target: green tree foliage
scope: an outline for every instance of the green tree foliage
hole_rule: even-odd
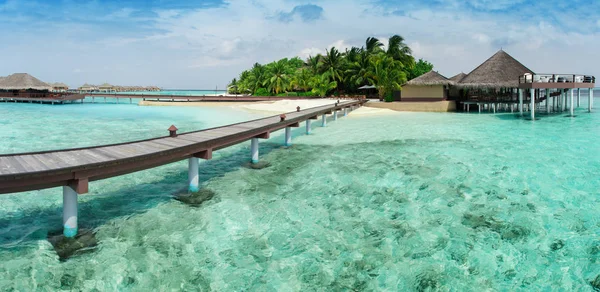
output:
[[[415,61],[411,50],[400,35],[395,35],[389,38],[387,47],[378,39],[374,37],[367,38],[363,47],[352,47],[341,53],[337,48],[333,47],[327,50],[324,55],[318,54],[310,57],[305,60],[295,57],[290,59],[286,58],[264,65],[255,63],[251,69],[243,71],[237,79],[233,79],[228,87],[228,92],[237,94],[303,96],[312,94],[320,96],[326,96],[334,92],[342,94],[356,94],[365,93],[357,89],[365,85],[372,85],[376,87],[380,97],[388,99],[392,97],[392,92],[399,89],[408,80],[417,77],[429,71],[433,68],[432,64],[424,60]]]
[[[328,92],[333,89],[337,88],[337,82],[332,80],[331,75],[328,71],[322,74],[312,77],[309,84],[312,88],[312,92],[316,95],[321,97],[325,97]]]
[[[416,63],[414,67],[409,70],[408,79],[413,79],[422,75],[432,70],[433,69],[433,65],[429,62],[422,59],[419,59]]]

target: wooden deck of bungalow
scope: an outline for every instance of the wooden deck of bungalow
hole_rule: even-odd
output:
[[[362,100],[353,100],[287,113],[283,116],[275,116],[214,128],[179,134],[171,132],[169,136],[139,141],[82,148],[0,155],[0,194],[19,192],[63,186],[63,193],[65,236],[72,237],[77,233],[77,194],[88,193],[88,182],[121,175],[155,167],[186,159],[189,161],[189,190],[198,191],[198,158],[211,160],[212,152],[227,147],[250,140],[252,141],[251,154],[253,163],[258,163],[258,139],[267,139],[273,131],[285,129],[285,144],[291,144],[291,128],[300,126],[300,122],[306,122],[306,131],[309,132],[311,120],[321,117],[323,126],[327,125],[326,115],[333,114],[336,121],[340,110],[345,116],[348,110],[362,105],[366,102]],[[177,131],[174,127],[169,131]]]
[[[312,97],[302,96],[244,96],[246,95],[233,96],[229,95],[225,96],[220,95],[216,96],[203,96],[181,95],[168,95],[146,94],[109,93],[86,93],[85,96],[92,99],[93,104],[98,98],[105,102],[109,99],[116,99],[118,103],[120,99],[129,99],[129,103],[133,103],[133,99],[141,99],[145,101],[176,102],[251,102],[268,101],[305,99],[320,98],[316,96]],[[349,97],[352,99],[356,99],[358,97]]]

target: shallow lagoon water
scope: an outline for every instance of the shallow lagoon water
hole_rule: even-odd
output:
[[[80,226],[95,229],[100,245],[96,251],[61,262],[45,238],[47,233],[61,227],[61,191],[56,189],[0,196],[0,290],[53,290],[146,291],[150,290],[227,291],[325,291],[354,290],[421,291],[544,290],[593,291],[589,283],[600,273],[600,183],[597,178],[600,168],[600,114],[578,111],[576,119],[553,115],[534,122],[516,119],[511,115],[398,113],[382,116],[350,116],[328,124],[326,128],[315,127],[308,137],[296,128],[292,148],[281,147],[282,135],[276,135],[261,144],[261,158],[273,166],[256,171],[243,166],[249,158],[247,143],[218,152],[214,159],[200,164],[202,186],[216,192],[215,198],[195,209],[170,198],[185,188],[187,163],[181,162],[90,184],[91,193],[80,197]],[[118,133],[135,126],[141,130],[128,136],[128,140],[163,135],[164,122],[176,118],[180,129],[192,130],[210,126],[206,119],[213,110],[231,113],[217,117],[253,118],[229,109],[169,108],[141,108],[125,105],[87,105],[82,117],[74,117],[78,105],[60,107],[32,106],[30,113],[18,104],[6,112],[0,104],[1,117],[17,115],[30,126],[11,133],[19,142],[1,143],[2,152],[15,152],[23,147],[30,150],[97,144],[99,137],[106,142],[122,141]],[[82,126],[79,138],[64,142],[58,136],[75,137],[34,115],[35,112],[64,111],[65,124],[107,118],[102,128]],[[133,119],[111,124],[110,119],[117,112],[127,112]],[[40,132],[36,138],[19,134]]]

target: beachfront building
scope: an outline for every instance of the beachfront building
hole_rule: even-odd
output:
[[[400,95],[400,101],[439,101],[446,100],[449,95],[449,87],[455,83],[434,70],[429,72],[424,74],[407,82],[402,88]]]
[[[103,84],[98,86],[98,90],[101,92],[115,92],[115,88],[114,86],[107,83],[105,83]]]
[[[79,92],[93,92],[98,90],[98,87],[95,86],[90,84],[85,83],[85,84],[78,88]]]
[[[31,97],[35,98],[42,97],[48,97],[51,90],[52,90],[52,86],[26,73],[16,73],[0,79],[0,97],[20,97],[27,98]]]
[[[588,89],[588,110],[591,111],[593,102],[593,89],[595,85],[595,77],[583,75],[565,74],[536,74],[531,70],[504,51],[500,50],[487,60],[461,79],[456,85],[460,90],[453,98],[463,106],[457,106],[468,112],[474,105],[480,113],[483,108],[495,112],[499,110],[513,111],[518,110],[522,116],[524,111],[529,111],[531,119],[535,119],[535,111],[541,111],[545,113],[562,112],[570,109],[571,116],[573,116],[575,90],[577,94],[577,107],[580,106],[581,89]]]
[[[51,84],[53,93],[54,92],[67,92],[67,91],[69,88],[69,86],[64,83],[56,82],[58,83],[53,83]]]
[[[519,77],[525,74],[533,74],[533,71],[528,68],[504,51],[500,50],[464,77],[457,83],[457,87],[462,90],[462,94],[455,96],[457,101],[462,102],[467,111],[472,104],[484,105],[489,104],[495,111],[497,106],[507,106],[511,107],[518,102],[518,97]]]

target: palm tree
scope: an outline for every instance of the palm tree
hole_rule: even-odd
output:
[[[294,87],[296,89],[305,92],[310,88],[310,81],[313,76],[315,76],[311,73],[310,69],[304,68],[302,68],[295,73],[290,82],[290,85]]]
[[[350,77],[349,78],[350,83],[354,86],[354,88],[364,85],[369,85],[373,84],[372,75],[371,64],[370,57],[367,51],[362,50],[357,56],[355,62],[349,64],[345,74]]]
[[[359,54],[363,51],[361,48],[355,47],[353,46],[350,50],[346,49],[345,54],[344,54],[347,61],[351,63],[356,62]]]
[[[254,94],[258,89],[262,87],[265,80],[265,75],[266,71],[265,66],[262,65],[258,63],[255,63],[250,71],[248,78],[248,89]]]
[[[343,70],[343,58],[340,52],[333,46],[326,54],[323,58],[322,63],[322,72],[328,72],[333,80],[334,81],[338,81],[342,82],[344,73]]]
[[[391,94],[393,90],[399,90],[402,84],[406,82],[406,73],[402,69],[402,63],[401,63],[386,55],[382,54],[381,55],[377,55],[371,58],[372,67],[371,77],[377,87],[380,98],[384,98],[386,95]]]
[[[365,47],[366,51],[370,53],[371,54],[377,53],[382,51],[383,44],[376,38],[374,37],[368,37],[366,41]]]
[[[404,38],[399,35],[395,35],[391,37],[390,36],[387,51],[387,55],[393,58],[398,61],[402,62],[406,68],[412,68],[415,63],[414,59],[411,54],[412,54],[412,50],[404,43]]]
[[[263,83],[263,85],[268,85],[269,90],[277,94],[284,91],[288,89],[289,85],[289,77],[290,71],[287,65],[287,59],[283,59],[276,62],[269,64],[267,79]]]
[[[314,75],[318,74],[321,66],[321,60],[323,56],[320,54],[315,55],[317,56],[309,56],[306,62],[305,61],[305,66],[309,68],[310,69],[312,74]]]
[[[330,76],[331,75],[327,72],[320,75],[315,76],[311,79],[310,84],[313,93],[321,97],[325,97],[329,91],[336,88],[337,86],[337,82],[331,80]]]
[[[234,79],[228,84],[227,88],[227,92],[230,94],[237,94],[238,92],[238,82],[236,78],[232,78]]]

